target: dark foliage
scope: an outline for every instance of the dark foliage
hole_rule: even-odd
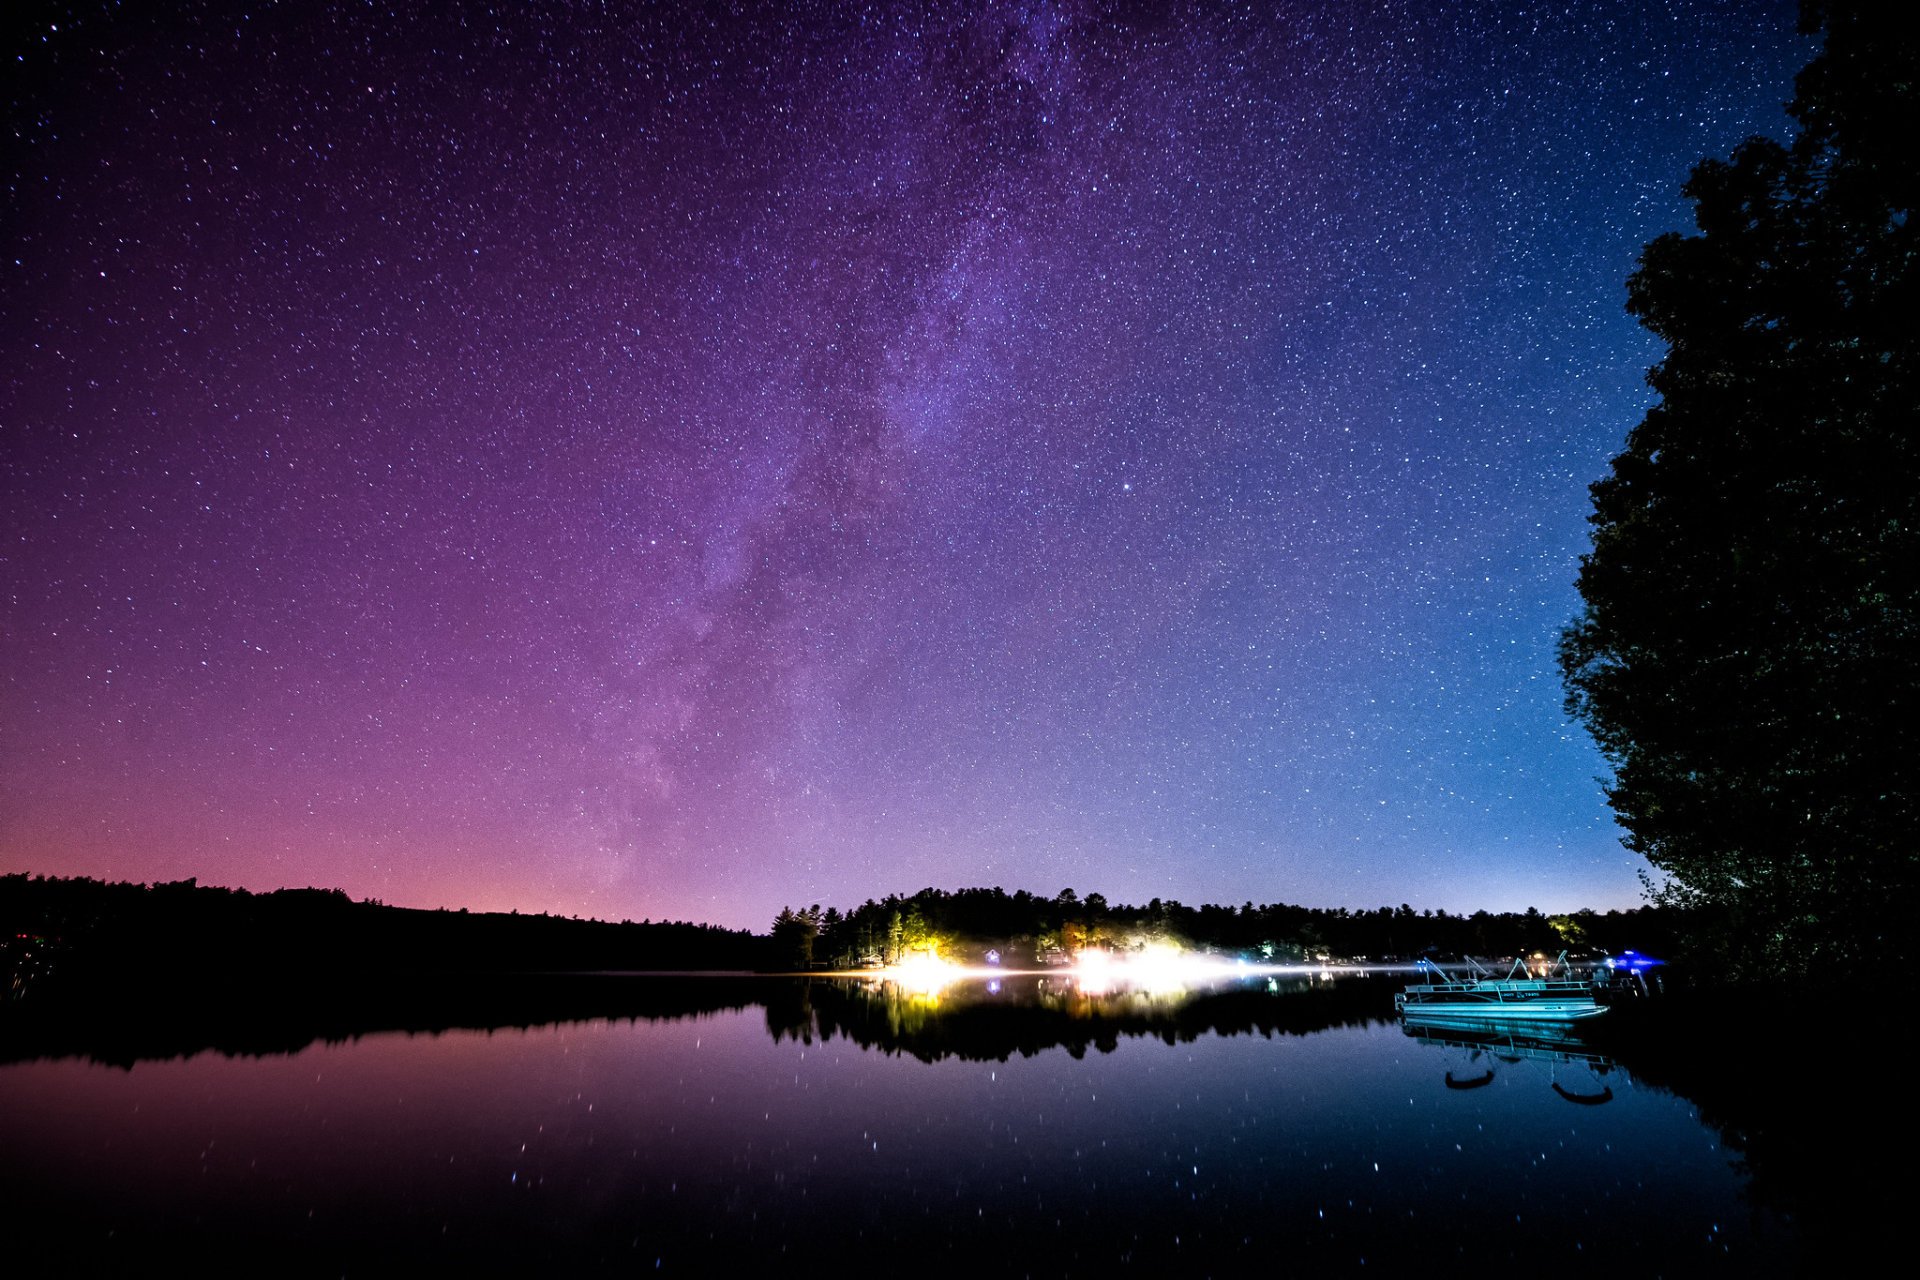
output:
[[[307,978],[334,980],[360,975],[641,970],[751,969],[765,962],[765,940],[748,933],[692,923],[613,923],[554,916],[417,910],[351,900],[338,890],[298,889],[264,893],[200,886],[194,880],[150,885],[18,875],[0,876],[0,976],[13,996],[66,988],[94,990],[115,985],[226,985]]]
[[[944,891],[931,888],[866,902],[844,914],[833,908],[784,909],[774,925],[778,961],[796,965],[803,942],[817,967],[850,968],[864,963],[890,963],[924,941],[934,940],[943,955],[978,962],[988,949],[1000,950],[1007,965],[1039,964],[1086,946],[1121,947],[1155,940],[1282,963],[1324,958],[1409,961],[1420,956],[1506,956],[1563,949],[1664,951],[1676,935],[1673,912],[1655,910],[1546,916],[1533,909],[1520,913],[1417,911],[1409,905],[1365,910],[1311,908],[1286,904],[1192,905],[1157,898],[1142,906],[1111,904],[1097,892],[1082,898],[1069,888],[1052,899],[997,887]]]
[[[1589,726],[1614,770],[1608,796],[1632,847],[1668,876],[1667,900],[1699,907],[1716,928],[1700,940],[1722,973],[1807,974],[1837,963],[1898,961],[1912,954],[1920,814],[1920,404],[1915,381],[1920,332],[1914,225],[1917,30],[1896,5],[1807,4],[1804,25],[1825,34],[1824,50],[1800,75],[1791,109],[1801,128],[1791,146],[1752,138],[1727,161],[1703,161],[1686,186],[1700,232],[1653,240],[1630,284],[1630,310],[1669,347],[1649,379],[1659,398],[1593,491],[1593,545],[1578,577],[1585,608],[1561,642],[1570,710]]]
[[[1684,991],[1620,1008],[1585,1031],[1594,1048],[1615,1056],[1639,1082],[1667,1089],[1697,1105],[1701,1120],[1717,1129],[1750,1180],[1745,1192],[1754,1203],[1788,1218],[1798,1237],[1790,1274],[1823,1275],[1873,1274],[1904,1252],[1911,1182],[1890,1170],[1920,1141],[1920,1126],[1895,1074],[1856,1069],[1855,1064],[1880,1060],[1901,1040],[1904,1011],[1864,989],[1793,993],[1757,986],[1709,991]]]

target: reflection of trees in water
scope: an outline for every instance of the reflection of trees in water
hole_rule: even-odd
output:
[[[317,1043],[339,1043],[377,1033],[437,1034],[452,1030],[492,1030],[594,1021],[669,1021],[768,1004],[799,984],[768,978],[715,976],[696,978],[595,974],[392,975],[383,980],[297,981],[131,981],[95,986],[59,998],[0,1003],[0,1062],[80,1056],[111,1065],[184,1057],[210,1050],[230,1056],[270,1056],[297,1053]]]
[[[1837,989],[1817,995],[1735,988],[1640,1002],[1615,1011],[1592,1035],[1638,1081],[1692,1102],[1702,1122],[1721,1134],[1735,1168],[1750,1178],[1746,1193],[1752,1203],[1791,1220],[1800,1235],[1796,1273],[1875,1274],[1907,1249],[1911,1153],[1920,1147],[1920,1117],[1901,1091],[1877,1086],[1900,1071],[1893,1047],[1906,1042],[1904,1009],[1867,991]]]
[[[1061,1047],[1078,1057],[1091,1048],[1110,1053],[1123,1037],[1154,1037],[1171,1044],[1210,1034],[1299,1034],[1378,1019],[1389,1007],[1393,982],[1355,977],[1329,982],[1284,978],[1187,994],[1127,992],[1093,996],[1074,990],[1065,978],[1009,980],[992,994],[981,984],[955,984],[935,993],[914,993],[889,983],[834,979],[603,975],[492,975],[481,977],[395,977],[381,983],[144,984],[91,990],[85,997],[0,1005],[0,1062],[80,1056],[117,1066],[214,1050],[233,1057],[278,1055],[384,1032],[432,1033],[594,1021],[666,1021],[761,1006],[770,1036],[808,1043],[840,1037],[864,1048],[923,1059],[1003,1060]]]
[[[982,983],[961,983],[933,992],[917,992],[891,982],[827,979],[794,984],[799,990],[768,1004],[768,1027],[776,1039],[791,1038],[807,1043],[841,1037],[863,1048],[931,1061],[953,1058],[1001,1061],[1061,1047],[1077,1058],[1091,1049],[1112,1053],[1123,1037],[1153,1037],[1170,1044],[1193,1041],[1203,1035],[1302,1035],[1336,1026],[1363,1024],[1379,1019],[1389,1006],[1392,982],[1358,977],[1326,982],[1306,978],[1251,981],[1187,993],[1128,991],[1088,996],[1063,979],[1009,979],[994,993]]]
[[[764,1013],[768,1031],[776,1042],[789,1037],[810,1045],[814,1041],[815,1014],[812,999],[814,982],[806,980],[792,980],[768,986],[764,998]]]

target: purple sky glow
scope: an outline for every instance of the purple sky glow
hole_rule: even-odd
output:
[[[1641,891],[1596,783],[1604,763],[1565,715],[1552,653],[1586,535],[1586,490],[1645,407],[1656,347],[1621,308],[1640,245],[1687,220],[1679,186],[1693,161],[1785,128],[1791,74],[1809,55],[1788,3],[1282,3],[1254,6],[933,5],[710,8],[581,4],[28,6],[6,45],[9,140],[0,282],[0,870],[345,890],[398,903],[765,925],[780,905],[982,883],[1143,899],[1508,909],[1632,906]]]

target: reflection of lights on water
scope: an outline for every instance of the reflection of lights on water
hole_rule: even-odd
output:
[[[1085,997],[1102,997],[1129,990],[1152,995],[1172,995],[1194,987],[1244,978],[1265,978],[1268,992],[1279,993],[1274,974],[1331,982],[1344,967],[1326,963],[1294,964],[1255,963],[1245,959],[1183,950],[1171,944],[1159,943],[1131,952],[1089,948],[1075,954],[1071,964],[1036,970],[1009,969],[996,965],[960,965],[928,952],[916,953],[891,966],[865,971],[858,976],[890,983],[907,994],[932,1000],[956,982],[983,981],[988,994],[1001,994],[1003,977],[1026,974],[1038,977],[1040,990],[1046,991],[1051,977],[1064,977],[1076,993]]]

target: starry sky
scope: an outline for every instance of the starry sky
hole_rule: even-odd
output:
[[[1551,910],[1635,905],[1641,861],[1619,846],[1589,739],[1566,720],[1553,653],[1586,537],[1587,490],[1645,407],[1657,346],[1621,309],[1640,246],[1688,219],[1679,188],[1691,163],[1757,132],[1785,134],[1792,74],[1810,53],[1789,4],[1698,0],[731,6],[529,3],[27,6],[6,33],[7,166],[0,253],[0,870],[271,887],[316,884],[405,904],[765,925],[780,905],[979,884],[1203,901]]]

